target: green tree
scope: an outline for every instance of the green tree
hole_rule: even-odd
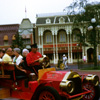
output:
[[[83,30],[84,30],[85,25],[85,23],[87,24],[86,28],[86,32],[85,34],[84,31],[82,32],[84,33],[79,35],[78,36],[80,37],[79,40],[81,44],[85,47],[87,41],[84,41],[88,39],[88,43],[90,43],[94,48],[93,59],[94,57],[94,65],[96,69],[97,65],[97,53],[96,55],[98,40],[97,38],[98,32],[96,29],[97,25],[99,25],[100,21],[99,18],[100,20],[100,2],[93,3],[92,1],[92,3],[88,3],[88,0],[75,0],[71,5],[67,7],[68,12],[68,16],[69,15],[75,16],[74,17],[73,27],[77,25],[77,26],[82,27],[83,27]],[[94,28],[90,31],[87,30],[90,25],[94,26],[92,27]],[[91,23],[91,19],[94,18],[96,19],[96,23]],[[89,35],[87,38],[87,34]]]
[[[15,36],[15,40],[13,40],[11,48],[12,46],[12,48],[16,48],[16,47],[21,49],[21,51],[24,47],[23,40],[21,36],[20,36],[18,32]]]

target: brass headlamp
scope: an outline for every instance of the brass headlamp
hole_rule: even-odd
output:
[[[74,89],[74,83],[71,81],[70,81],[66,80],[68,81],[63,81],[60,83],[60,87],[62,90],[67,92],[68,93],[73,93]]]
[[[91,74],[87,76],[86,75],[86,80],[90,82],[92,82],[96,87],[99,83],[99,77],[97,75],[93,75]]]

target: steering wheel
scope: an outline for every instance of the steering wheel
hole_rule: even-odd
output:
[[[45,55],[43,55],[40,59],[39,57],[39,62],[43,69],[49,66],[50,65],[50,61],[49,57],[48,57]]]

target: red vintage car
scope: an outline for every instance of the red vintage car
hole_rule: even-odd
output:
[[[42,69],[38,71],[38,77],[36,74],[32,73],[28,74],[27,77],[22,76],[18,77],[15,76],[15,70],[14,65],[11,65],[7,63],[1,63],[0,65],[0,69],[2,73],[1,72],[0,79],[0,87],[3,88],[9,89],[9,93],[10,97],[12,97],[27,100],[99,100],[99,90],[98,86],[99,82],[99,78],[97,75],[87,74],[83,75],[79,75],[77,72],[71,71],[56,71],[55,68],[48,68]],[[12,80],[11,75],[9,75],[5,74],[5,70],[13,72],[13,78]],[[5,96],[3,96],[0,94],[1,95],[0,98],[5,98]]]

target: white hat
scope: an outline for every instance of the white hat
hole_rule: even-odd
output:
[[[26,51],[29,53],[29,50],[28,49],[24,49],[23,48],[22,53]]]

